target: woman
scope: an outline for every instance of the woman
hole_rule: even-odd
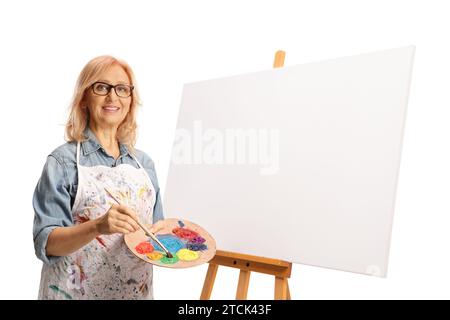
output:
[[[152,267],[134,256],[124,244],[123,235],[138,230],[137,219],[146,224],[153,224],[163,219],[163,215],[158,183],[153,162],[145,153],[134,148],[136,137],[136,113],[139,100],[131,68],[124,62],[110,56],[100,56],[90,61],[83,69],[78,79],[68,121],[66,125],[66,138],[68,142],[54,150],[48,157],[33,197],[35,214],[33,234],[36,256],[44,262],[38,299],[153,299],[152,276]],[[120,202],[119,206],[105,190],[110,191]],[[157,224],[152,226],[152,233],[159,229]]]

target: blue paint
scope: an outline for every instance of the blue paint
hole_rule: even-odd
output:
[[[207,249],[207,246],[205,244],[193,243],[190,242],[186,244],[187,249],[194,251],[202,251]]]
[[[181,228],[182,228],[186,225],[180,220],[178,222],[178,223]]]
[[[178,252],[181,249],[186,248],[186,246],[184,242],[174,235],[170,234],[161,234],[163,235],[158,235],[156,236],[159,241],[164,245],[169,252],[174,253]],[[151,239],[150,238],[151,243],[154,247],[155,250],[159,251],[163,251],[163,250],[156,242]]]

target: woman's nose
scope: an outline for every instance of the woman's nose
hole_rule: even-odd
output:
[[[116,95],[114,88],[113,90],[111,87],[111,89],[107,95],[105,97],[106,100],[109,101],[114,101],[118,99],[117,93]]]

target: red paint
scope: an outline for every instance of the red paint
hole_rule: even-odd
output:
[[[78,214],[77,216],[76,214],[75,221],[78,222],[80,224],[84,223],[91,220],[90,219],[90,218],[84,215]],[[106,245],[102,238],[101,239],[99,235],[98,237],[95,238],[102,246],[106,248]]]
[[[139,254],[145,254],[153,252],[154,249],[151,243],[147,242],[142,242],[136,246],[135,249]]]
[[[81,224],[82,223],[84,223],[90,220],[90,218],[85,216],[79,215],[78,214],[75,218],[75,221]]]
[[[190,240],[194,239],[194,238],[199,236],[199,234],[194,231],[191,230],[186,228],[176,228],[172,230],[173,233],[180,238]]]
[[[99,236],[97,237],[96,238],[96,239],[102,246],[106,248],[106,245],[102,238]]]

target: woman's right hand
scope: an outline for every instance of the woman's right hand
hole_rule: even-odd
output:
[[[96,219],[96,223],[97,229],[100,234],[107,235],[118,233],[127,234],[139,230],[139,226],[136,222],[138,218],[136,213],[131,209],[123,205],[119,205],[113,204],[107,212],[102,216]]]

